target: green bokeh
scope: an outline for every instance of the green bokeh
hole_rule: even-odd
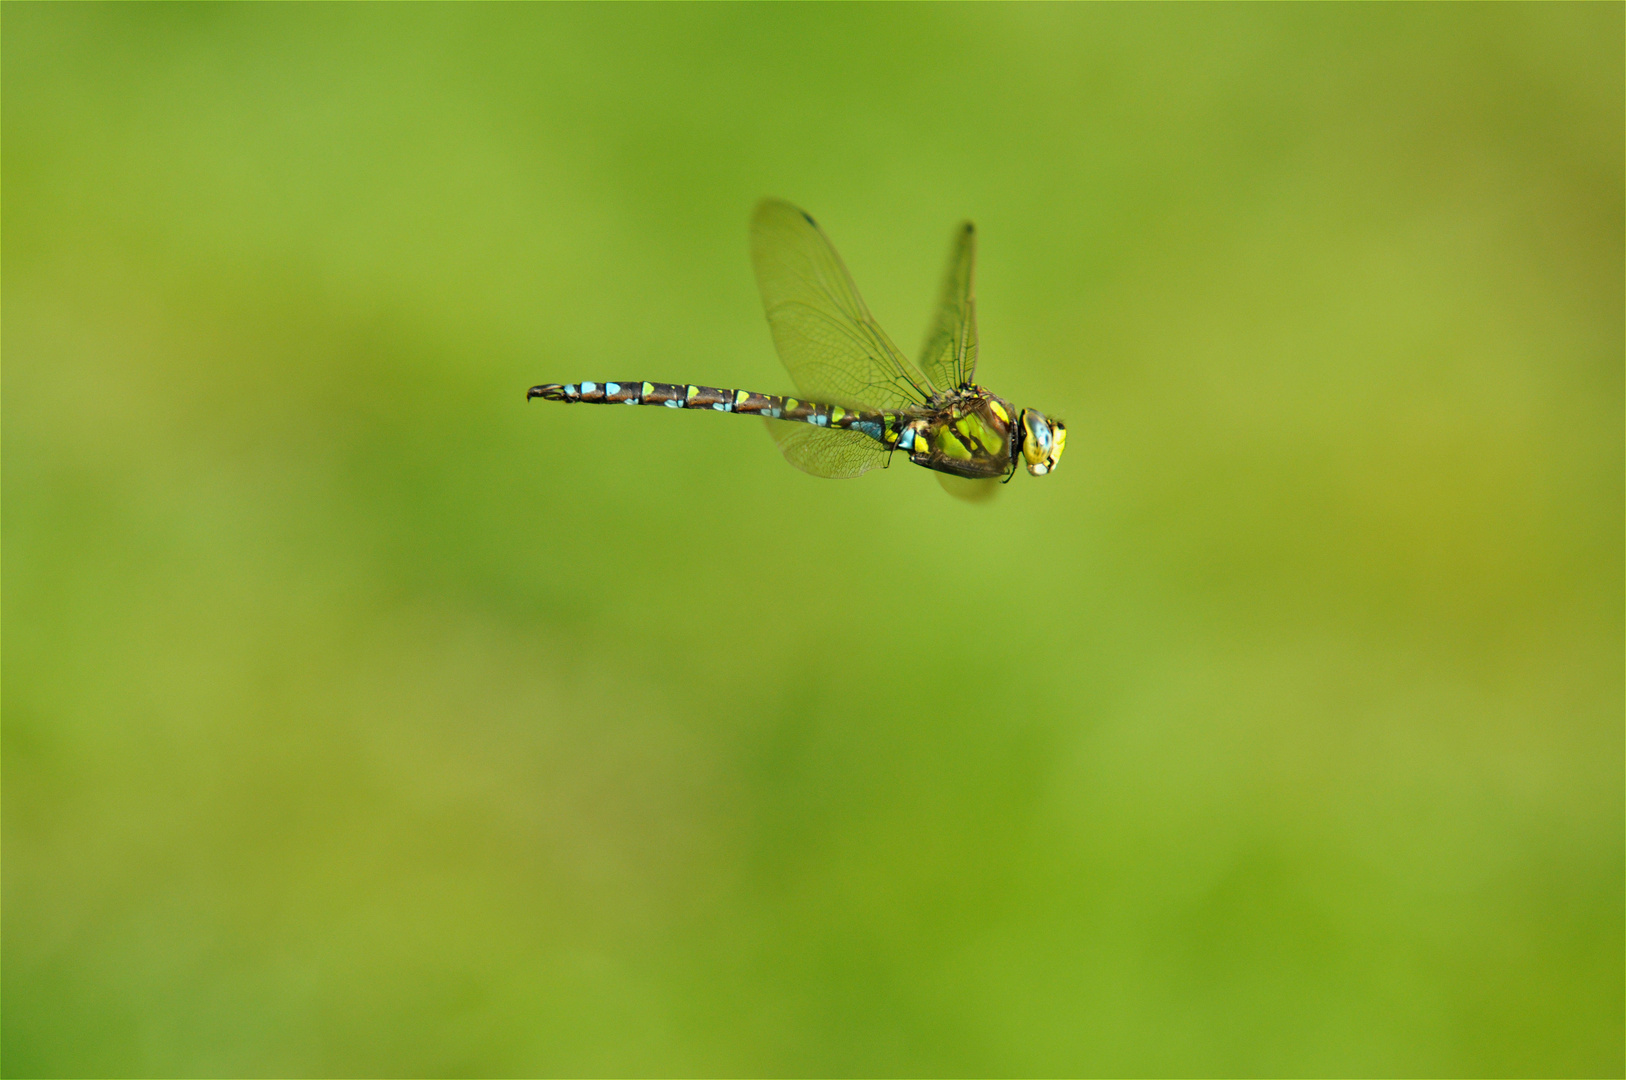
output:
[[[1623,6],[4,6],[4,1071],[9,1075],[826,1074],[1622,1075]],[[816,481],[784,465],[757,423],[714,415],[525,404],[534,382],[638,377],[785,392],[747,262],[746,217],[770,193],[818,214],[881,320],[907,348],[923,333],[952,225],[977,221],[983,383],[1070,421],[1069,454],[1054,477],[1017,477],[991,505],[966,506],[909,465],[848,482]]]

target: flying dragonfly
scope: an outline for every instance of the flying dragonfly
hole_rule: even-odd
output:
[[[650,405],[760,415],[788,462],[818,477],[847,478],[890,464],[893,453],[904,452],[911,462],[946,476],[980,483],[968,486],[949,479],[944,486],[970,498],[992,490],[993,481],[1009,480],[1020,463],[1035,477],[1053,472],[1065,447],[1066,425],[1032,408],[1018,408],[974,383],[978,349],[972,278],[976,231],[968,220],[955,231],[937,307],[918,366],[900,351],[870,313],[833,245],[811,215],[784,200],[765,199],[756,206],[750,225],[753,264],[776,349],[800,396],[783,396],[705,386],[630,380],[533,385],[526,397],[570,403]]]

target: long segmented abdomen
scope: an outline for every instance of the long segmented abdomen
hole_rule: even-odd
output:
[[[841,406],[739,390],[690,385],[643,382],[544,384],[530,388],[526,397],[571,403],[650,405],[748,414],[820,426],[857,430],[889,448],[897,444],[900,435],[894,414],[846,409]]]

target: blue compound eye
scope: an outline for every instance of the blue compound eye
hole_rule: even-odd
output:
[[[1051,428],[1043,415],[1034,410],[1023,410],[1022,421],[1026,436],[1023,446],[1023,456],[1031,464],[1038,464],[1043,462],[1049,457],[1053,443]]]

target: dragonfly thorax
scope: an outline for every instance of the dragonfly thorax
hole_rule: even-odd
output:
[[[938,395],[923,412],[911,422],[912,439],[907,446],[912,463],[937,471],[973,479],[1007,476],[1011,472],[1017,450],[1017,414],[1008,402],[976,386],[965,386],[949,393]]]

